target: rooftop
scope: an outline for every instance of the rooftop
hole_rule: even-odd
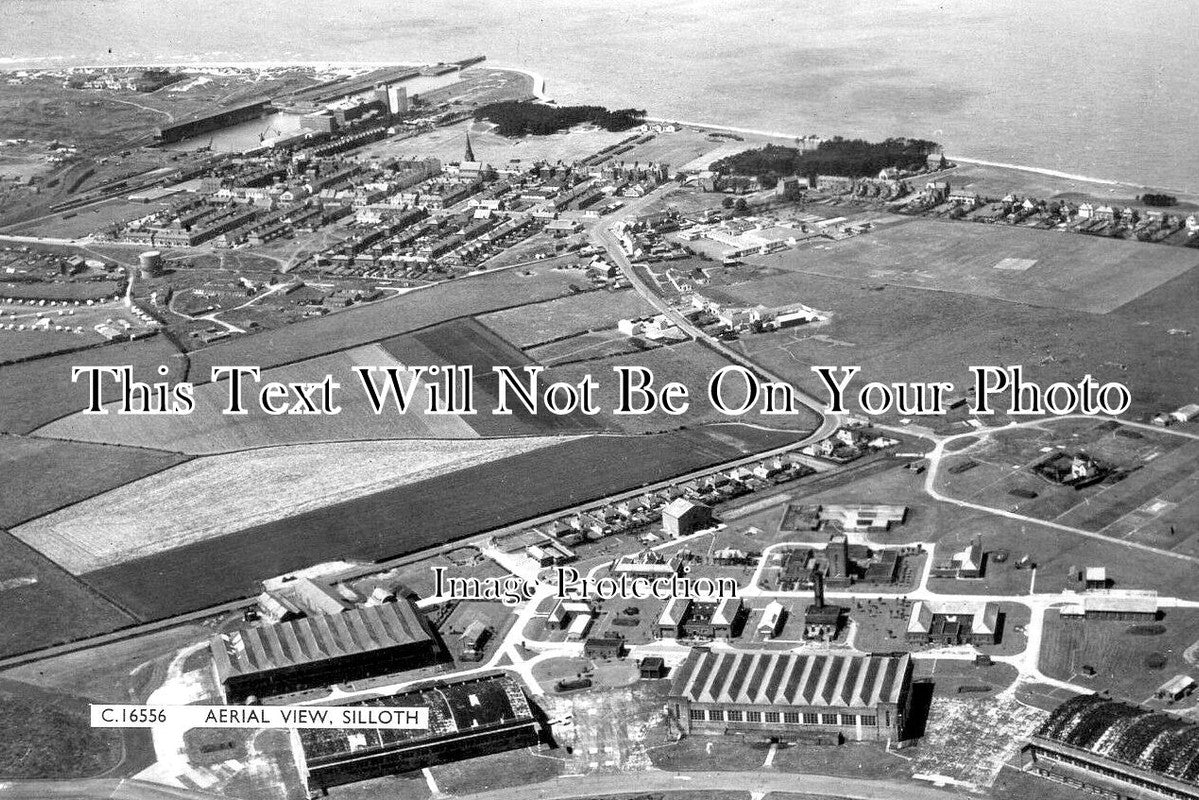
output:
[[[221,682],[231,677],[326,660],[408,644],[433,644],[433,639],[423,626],[410,602],[400,600],[394,603],[357,608],[333,615],[316,615],[285,623],[249,627],[212,637],[210,647]]]
[[[801,654],[773,651],[714,651],[694,650],[681,667],[671,687],[671,696],[702,703],[733,703],[774,706],[872,707],[879,703],[898,703],[904,691],[910,664],[909,655],[829,655]]]

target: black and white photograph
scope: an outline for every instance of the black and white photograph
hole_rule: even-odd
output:
[[[971,0],[577,0],[0,0],[0,800],[1199,800],[1199,5],[1189,0]]]

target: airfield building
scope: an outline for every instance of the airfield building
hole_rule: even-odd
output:
[[[689,535],[710,524],[712,519],[711,510],[708,506],[680,498],[667,505],[662,513],[663,526],[667,535],[676,538]]]
[[[933,644],[946,646],[963,645],[992,645],[997,643],[1000,637],[1000,618],[997,604],[987,602],[935,600],[920,600],[913,605],[906,632],[906,641],[915,644]]]
[[[428,730],[304,728],[298,732],[302,755],[302,768],[310,792],[324,792],[331,787],[539,744],[543,733],[532,706],[516,680],[504,674],[490,674],[449,681],[441,681],[394,696],[368,700],[358,704],[367,707],[427,707],[429,712]]]
[[[262,697],[283,694],[427,666],[437,661],[441,654],[439,646],[410,601],[401,599],[396,602],[358,608],[335,614],[312,615],[289,622],[254,626],[215,636],[210,641],[210,648],[219,683],[228,703],[240,703],[251,697]]]
[[[1160,800],[1164,798],[1199,800],[1199,725],[1189,720],[1098,695],[1080,695],[1065,702],[1052,712],[1022,750],[1022,759],[1034,774],[1104,796],[1132,800]]]
[[[685,732],[699,734],[731,734],[789,740],[836,737],[854,740],[901,740],[910,705],[912,668],[908,654],[878,655],[848,654],[823,655],[770,651],[712,651],[697,647],[677,670],[669,697],[671,709]]]
[[[674,597],[669,600],[658,621],[658,632],[661,637],[678,639],[695,637],[728,640],[737,635],[744,621],[743,605],[741,598],[729,597],[708,600]]]

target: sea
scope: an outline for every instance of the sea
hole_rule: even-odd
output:
[[[585,102],[646,109],[652,116],[800,135],[863,137],[909,136],[937,140],[952,155],[1188,192],[1199,192],[1199,101],[1199,4],[1191,0],[1054,0],[627,0],[161,0],[3,0],[4,24],[0,28],[0,67],[159,63],[404,62],[454,61],[483,53],[492,64],[526,69],[544,77],[549,96],[562,103]]]

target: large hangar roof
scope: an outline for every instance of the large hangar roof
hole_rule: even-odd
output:
[[[432,637],[422,624],[410,602],[400,600],[393,603],[351,609],[339,614],[315,615],[284,623],[249,627],[213,637],[210,647],[220,679],[290,667],[410,644],[433,643]]]
[[[872,707],[879,703],[898,703],[902,697],[909,672],[910,655],[832,655],[798,654],[776,651],[694,651],[683,664],[671,687],[671,695],[699,703],[722,703],[778,706]]]

